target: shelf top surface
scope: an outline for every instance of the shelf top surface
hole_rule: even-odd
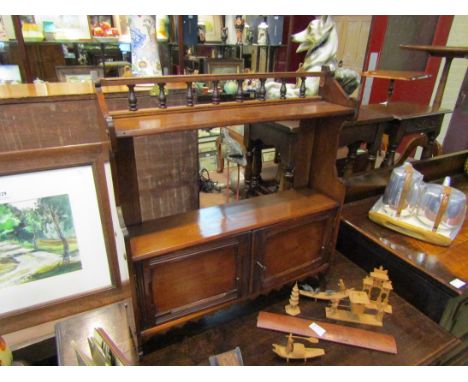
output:
[[[54,97],[61,96],[84,95],[95,94],[95,89],[92,82],[73,83],[59,82],[44,82],[46,83],[32,84],[0,84],[0,100],[7,99],[17,99],[41,97]],[[104,93],[128,93],[128,88],[123,85],[119,86],[107,86],[103,87]],[[180,84],[169,84],[165,87],[169,90],[176,89],[185,89],[185,86],[181,88]],[[149,91],[150,87],[139,86],[134,89],[138,92]]]
[[[425,73],[426,72],[410,71],[388,70],[377,70],[373,71],[368,71],[361,73],[365,77],[370,77],[382,79],[393,80],[397,80],[410,81],[423,79],[431,77],[431,74]]]
[[[219,206],[204,208],[147,222],[128,228],[133,262],[164,254],[227,236],[236,234],[278,223],[284,221],[330,210],[338,206],[337,202],[326,196],[308,189],[290,190],[269,195],[252,198]]]
[[[451,113],[451,111],[447,109],[434,108],[431,106],[408,102],[390,102],[383,104],[374,104],[366,105],[367,112],[375,112],[384,113],[391,116],[397,120],[401,120],[414,118],[426,116],[439,115],[449,113]]]
[[[435,56],[448,57],[448,56],[457,57],[468,57],[468,46],[463,47],[457,46],[444,46],[422,45],[400,45],[400,48],[410,50],[423,51]]]
[[[209,104],[197,105],[193,107],[175,107],[162,110],[155,109],[154,115],[136,115],[115,116],[114,122],[117,137],[126,137],[147,135],[175,131],[224,126],[248,123],[289,120],[296,120],[345,115],[350,115],[355,111],[351,108],[319,100],[312,100],[304,99],[296,102],[280,101],[244,101],[243,103],[227,102],[216,105]]]

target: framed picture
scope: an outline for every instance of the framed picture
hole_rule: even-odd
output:
[[[243,73],[244,63],[243,59],[207,59],[206,62],[207,74],[238,74]]]
[[[91,39],[90,29],[87,15],[35,15],[34,18],[36,24],[42,27],[44,22],[53,22],[55,30],[55,40],[87,40]]]
[[[96,174],[98,171],[95,163],[70,167],[32,171],[0,175],[0,302],[0,316],[19,311],[23,311],[107,289],[113,286],[114,272],[111,258],[116,255],[109,253],[109,232],[105,230],[106,210],[102,208],[102,190]]]
[[[113,23],[114,27],[118,29],[119,35],[119,41],[124,42],[131,42],[130,30],[129,27],[128,20],[128,16],[126,15],[114,15],[113,18]]]
[[[78,65],[76,66],[56,66],[56,74],[59,82],[78,83],[83,82],[97,82],[99,79],[104,77],[104,71],[102,67],[96,66],[82,66]]]
[[[221,38],[222,20],[222,16],[204,15],[198,15],[198,23],[204,23],[205,27],[205,42],[221,42]]]
[[[89,16],[88,17],[90,26],[93,27],[97,26],[100,24],[98,23],[104,22],[108,24],[112,27],[114,27],[114,19],[112,15],[91,15]]]
[[[5,41],[14,40],[15,38],[15,34],[11,16],[9,15],[0,15],[0,41]]]
[[[156,28],[157,40],[162,42],[167,41],[169,41],[170,33],[170,17],[167,15],[156,15]]]
[[[22,81],[20,70],[20,69],[18,65],[0,65],[0,84],[10,84],[21,83]]]

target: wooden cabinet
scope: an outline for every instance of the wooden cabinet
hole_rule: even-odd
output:
[[[128,228],[127,252],[131,254],[131,272],[139,333],[146,339],[167,328],[229,305],[281,287],[285,284],[323,272],[328,268],[335,241],[334,236],[339,204],[335,200],[310,189],[291,190],[256,198],[252,198],[225,205],[210,207],[158,219]]]
[[[330,242],[333,225],[334,210],[317,215],[313,215],[294,221],[290,221],[254,231],[253,236],[254,277],[255,291],[266,291],[284,284],[301,278],[324,269],[328,266],[330,249],[326,244]]]
[[[241,298],[246,294],[248,285],[248,261],[250,238],[249,234],[244,234],[225,239],[218,240],[208,244],[196,246],[146,260],[137,264],[135,268],[137,278],[140,282],[140,304],[143,308],[144,327],[150,327],[197,311]]]
[[[235,303],[243,301],[300,279],[324,272],[329,266],[337,235],[340,208],[344,197],[344,187],[337,177],[335,166],[338,137],[341,126],[355,114],[356,103],[347,97],[328,71],[322,73],[300,73],[301,77],[320,77],[319,97],[305,97],[305,78],[298,99],[266,99],[265,83],[271,74],[255,74],[261,84],[256,99],[243,100],[241,87],[243,80],[251,78],[251,74],[179,76],[109,79],[101,80],[100,86],[125,85],[129,88],[129,110],[108,110],[103,92],[98,89],[98,98],[113,141],[117,142],[115,154],[119,193],[124,220],[128,227],[128,234],[126,239],[139,345],[155,334]],[[143,218],[143,205],[136,203],[124,203],[142,197],[142,190],[134,175],[138,172],[134,152],[139,138],[154,136],[155,140],[168,134],[176,136],[202,128],[240,124],[255,124],[289,120],[297,122],[306,139],[295,145],[296,154],[304,158],[297,167],[298,179],[289,190],[218,206],[199,209],[152,220]],[[193,104],[193,83],[202,81],[215,82],[233,79],[238,85],[235,102],[222,102],[215,84],[211,104]],[[149,81],[157,83],[160,89],[159,108],[138,108],[135,86]],[[174,82],[186,84],[187,106],[167,107],[164,86]],[[271,75],[284,80],[298,77],[298,72]],[[178,150],[182,154],[186,148],[171,146],[171,150]],[[160,173],[152,173],[155,179]],[[183,202],[179,196],[177,203]]]
[[[159,254],[153,252],[141,260],[134,263],[134,273],[136,281],[137,306],[140,308],[142,331],[179,319],[184,320],[194,313],[232,302],[239,301],[246,297],[266,292],[290,282],[315,274],[328,268],[330,254],[332,250],[329,245],[336,215],[336,204],[330,201],[324,212],[290,219],[278,224],[268,225],[264,228],[250,230],[247,224],[245,233],[232,235],[226,230],[227,237],[179,250],[168,250]],[[178,220],[185,222],[188,236],[196,225],[197,232],[206,228],[207,221],[195,219],[184,213]],[[233,205],[230,212],[233,218],[246,211],[247,205],[254,208],[260,199],[252,201],[246,201],[238,206]],[[171,227],[171,218],[164,218],[159,220],[161,226]],[[278,195],[268,196],[272,205],[278,203]],[[302,202],[317,200],[317,194],[310,197],[303,197]],[[291,198],[297,197],[296,191],[289,191]],[[170,236],[169,229],[160,232]],[[133,254],[138,242],[133,241]],[[222,207],[215,207],[211,209],[220,211]],[[213,214],[209,214],[213,225]]]

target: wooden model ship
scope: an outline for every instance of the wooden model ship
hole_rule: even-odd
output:
[[[305,337],[293,336],[291,332],[287,337],[287,342],[285,346],[277,344],[273,344],[273,352],[279,356],[286,359],[289,363],[289,359],[304,359],[304,362],[311,358],[319,357],[325,354],[325,350],[318,348],[314,348],[306,347],[303,343],[294,342],[293,338],[299,338],[314,343],[318,343],[318,340],[314,338],[307,338]]]
[[[381,267],[375,269],[367,276],[363,280],[363,287],[361,292],[353,289],[354,288],[347,289],[342,279],[339,284],[340,291],[331,293],[300,290],[300,294],[309,297],[324,300],[328,300],[332,303],[326,309],[326,317],[338,320],[365,324],[377,326],[383,326],[383,313],[392,313],[392,308],[388,301],[389,294],[392,289],[392,284],[388,276],[388,271]]]

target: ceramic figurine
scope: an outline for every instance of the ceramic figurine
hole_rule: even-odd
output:
[[[241,15],[237,15],[235,21],[235,25],[237,41],[237,44],[242,44],[242,36],[245,25],[245,21],[242,17]]]
[[[223,27],[221,31],[221,39],[223,44],[227,44],[226,43],[228,36],[228,29],[227,27]]]
[[[330,16],[325,16],[313,19],[305,29],[301,32],[297,33],[292,36],[292,41],[300,44],[295,53],[306,52],[303,65],[301,70],[308,72],[320,71],[324,65],[329,67],[331,71],[335,73],[335,77],[340,84],[347,83],[346,90],[349,94],[355,90],[360,82],[360,75],[355,71],[338,67],[336,59],[336,55],[338,48],[338,35],[335,24]],[[313,96],[318,94],[320,77],[308,77],[306,80],[306,96]],[[279,98],[282,83],[268,80],[265,85],[267,92],[267,98]],[[299,97],[300,86],[294,84],[287,84],[287,98]]]
[[[258,26],[258,36],[257,41],[258,45],[268,45],[268,25],[265,17],[265,20],[261,22]]]
[[[245,28],[246,36],[245,40],[247,45],[252,45],[254,38],[253,33],[249,25],[247,24],[245,24]]]
[[[199,43],[205,43],[206,39],[206,27],[204,22],[199,22],[198,25],[198,39]]]

